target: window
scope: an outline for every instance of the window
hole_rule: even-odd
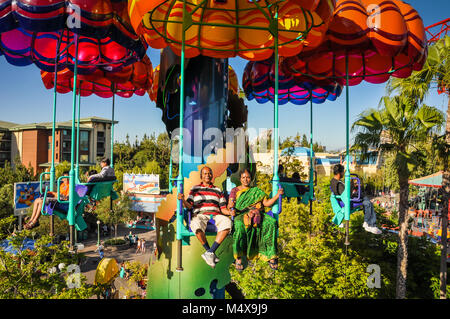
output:
[[[80,134],[80,150],[83,151],[89,151],[89,132],[87,131],[81,131]]]
[[[97,134],[97,153],[96,155],[101,157],[104,156],[105,150],[105,132],[101,131],[98,131]]]

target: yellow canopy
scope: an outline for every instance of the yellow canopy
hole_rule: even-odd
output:
[[[113,258],[104,258],[99,262],[95,275],[94,284],[105,284],[110,282],[111,281],[118,275],[119,271],[119,267],[117,261]]]

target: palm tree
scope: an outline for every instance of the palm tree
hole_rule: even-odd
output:
[[[405,95],[415,99],[421,103],[432,88],[436,85],[440,93],[445,93],[450,96],[450,37],[446,36],[429,48],[427,60],[422,70],[414,73],[408,79],[400,79],[392,78],[388,85],[388,92],[392,93],[394,91],[401,95]],[[439,139],[435,141],[441,157],[444,163],[444,171],[442,185],[444,190],[443,195],[442,222],[441,251],[440,288],[440,298],[445,300],[446,296],[447,268],[447,232],[450,191],[450,172],[448,167],[450,152],[450,98],[448,102],[446,128],[445,140]]]
[[[409,188],[408,180],[414,166],[418,163],[422,150],[415,147],[415,144],[426,139],[431,134],[433,130],[443,125],[443,115],[438,109],[425,105],[420,105],[413,100],[405,96],[396,96],[392,97],[383,97],[380,102],[381,109],[370,109],[360,114],[352,127],[352,131],[357,131],[354,142],[353,149],[358,149],[365,153],[372,147],[394,157],[394,163],[399,182],[400,194],[398,222],[399,226],[399,243],[397,257],[397,298],[406,298],[406,289],[408,254],[408,220],[407,220]]]

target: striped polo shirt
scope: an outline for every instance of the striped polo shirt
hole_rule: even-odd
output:
[[[212,184],[209,186],[207,186],[202,183],[197,185],[192,188],[186,201],[192,205],[193,205],[193,213],[196,214],[200,213],[203,214],[209,214],[216,215],[221,214],[220,208],[226,208],[226,200],[224,195],[222,191],[217,187]]]

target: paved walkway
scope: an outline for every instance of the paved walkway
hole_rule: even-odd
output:
[[[145,253],[136,254],[136,246],[135,246],[121,250],[116,250],[106,247],[104,251],[104,258],[115,258],[119,265],[121,262],[132,261],[138,261],[143,264],[147,264],[152,253],[153,242],[156,240],[156,234],[154,230],[153,231],[140,229],[129,229],[123,225],[118,227],[117,237],[122,238],[130,232],[145,240]],[[86,259],[81,268],[81,272],[86,278],[88,284],[93,284],[96,270],[98,263],[100,260],[99,253],[95,251],[97,247],[97,237],[92,237],[81,242],[85,247],[77,251],[86,255]],[[114,284],[119,291],[119,297],[122,298],[128,290],[134,291],[141,294],[142,290],[133,281],[118,277],[115,280]],[[104,241],[110,238],[109,236],[105,237],[101,236],[100,240]]]

